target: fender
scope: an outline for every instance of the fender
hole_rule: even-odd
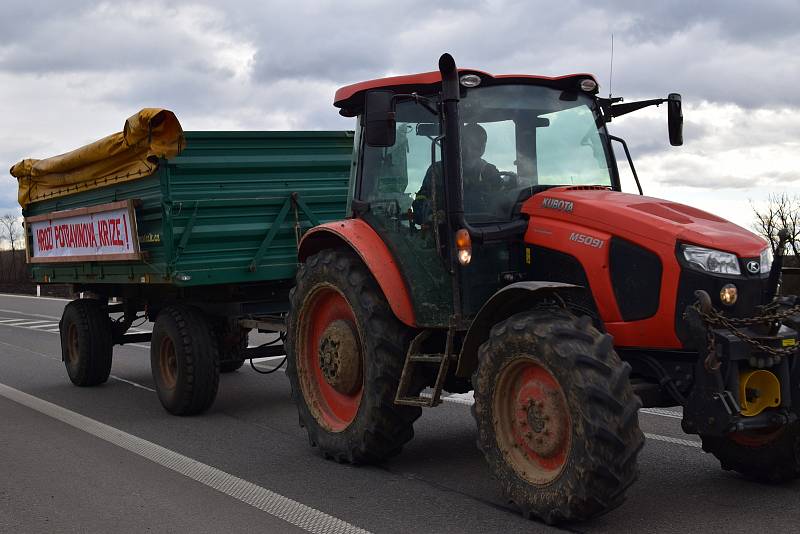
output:
[[[376,280],[396,317],[407,326],[415,327],[416,323],[410,294],[396,261],[381,237],[367,223],[360,219],[348,219],[319,225],[309,230],[302,238],[298,248],[298,259],[302,264],[310,256],[326,248],[348,247],[360,257]]]
[[[502,288],[492,295],[480,310],[473,320],[463,342],[456,371],[456,376],[469,377],[477,366],[479,347],[489,338],[489,334],[493,326],[517,313],[531,309],[534,302],[544,296],[587,291],[581,286],[558,282],[524,281],[511,284]]]

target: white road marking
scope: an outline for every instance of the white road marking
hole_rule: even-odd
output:
[[[1,323],[5,325],[11,326],[15,326],[16,324],[25,322],[28,320],[26,319],[19,318],[15,318],[13,319],[5,319],[1,321],[0,322]]]
[[[19,323],[12,324],[11,326],[24,327],[36,328],[37,327],[33,325],[40,325],[43,323],[53,324],[48,321],[40,320],[29,321],[27,320],[23,320],[23,322]]]
[[[698,441],[689,440],[667,436],[649,433],[644,433],[645,437],[649,439],[675,444],[696,448],[702,448],[702,443]]]
[[[0,383],[0,394],[4,397],[108,442],[189,478],[309,532],[320,534],[369,534],[369,532],[335,517],[255,484],[156,444],[8,386]]]
[[[639,413],[644,413],[652,415],[660,416],[669,418],[682,419],[683,417],[682,413],[666,409],[658,408],[642,408]]]
[[[33,317],[49,319],[56,320],[56,321],[60,320],[60,317],[53,316],[40,314],[21,312],[17,310],[7,309],[0,309],[0,313],[10,313],[14,314],[25,315],[29,317]]]
[[[56,297],[38,297],[34,295],[9,294],[4,293],[0,293],[0,297],[18,298],[25,299],[39,300],[60,301],[68,301],[73,299],[58,298]]]
[[[124,379],[115,375],[111,374],[110,378],[121,382],[126,383],[135,387],[149,391],[155,393],[156,391],[155,389],[148,387],[136,382],[130,380]]]

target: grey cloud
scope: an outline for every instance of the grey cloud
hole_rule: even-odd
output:
[[[600,8],[588,1],[568,0],[559,3],[450,1],[434,3],[412,0],[401,3],[295,1],[290,3],[231,1],[222,6],[216,2],[163,2],[94,4],[11,2],[0,25],[0,69],[35,73],[82,71],[119,72],[151,70],[176,88],[204,76],[212,85],[232,75],[208,59],[214,50],[204,43],[203,31],[217,30],[255,46],[252,84],[266,86],[281,80],[326,81],[341,85],[384,75],[434,70],[439,53],[452,51],[460,64],[497,72],[528,72],[555,75],[573,71],[592,71],[607,85],[610,34],[614,32],[616,48],[614,88],[630,97],[654,97],[673,91],[682,92],[687,101],[734,102],[746,107],[775,106],[800,106],[800,64],[795,51],[800,45],[800,6],[789,2],[760,2],[751,6],[722,2],[643,3],[622,0]],[[213,10],[215,14],[191,25],[193,9]]]

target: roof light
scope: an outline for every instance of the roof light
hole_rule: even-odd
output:
[[[598,85],[596,81],[587,77],[586,79],[581,80],[580,85],[581,90],[588,92],[592,92],[598,89]]]
[[[481,78],[477,75],[473,74],[465,74],[460,77],[460,82],[462,86],[470,88],[478,86],[482,82]]]

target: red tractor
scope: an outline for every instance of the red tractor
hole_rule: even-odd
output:
[[[645,442],[637,420],[640,407],[683,406],[683,430],[701,436],[705,450],[717,456],[724,468],[776,483],[800,475],[800,366],[795,352],[798,311],[794,297],[776,297],[781,257],[772,260],[765,240],[719,217],[685,205],[623,192],[612,142],[621,144],[633,169],[625,142],[607,132],[611,119],[650,105],[667,104],[670,144],[682,145],[681,95],[633,103],[598,96],[598,82],[587,73],[557,77],[502,75],[458,68],[447,53],[440,58],[439,71],[363,82],[339,89],[334,100],[342,115],[358,118],[347,219],[317,226],[305,234],[299,248],[300,265],[288,315],[288,371],[302,424],[325,457],[352,463],[377,462],[395,455],[413,436],[412,426],[423,408],[439,405],[442,392],[473,392],[479,445],[505,496],[525,514],[551,522],[589,518],[618,506],[637,476],[636,456]]]

